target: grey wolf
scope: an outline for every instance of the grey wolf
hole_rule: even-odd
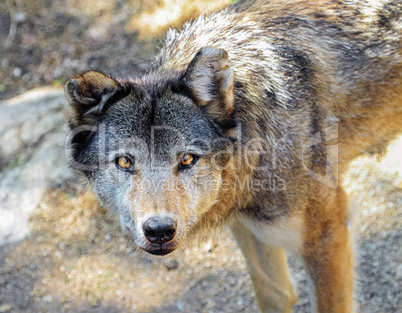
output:
[[[380,152],[402,129],[402,5],[400,1],[342,1],[271,0],[267,1],[240,1],[210,16],[202,16],[179,31],[170,31],[149,73],[140,77],[120,79],[95,71],[86,72],[69,79],[64,90],[71,108],[71,161],[84,172],[100,200],[119,215],[121,224],[141,249],[156,255],[167,255],[205,230],[228,224],[245,256],[259,305],[262,312],[290,312],[297,299],[288,271],[285,250],[301,254],[310,277],[314,310],[323,313],[353,312],[354,262],[351,246],[351,216],[342,183],[342,176],[351,160],[363,153]]]

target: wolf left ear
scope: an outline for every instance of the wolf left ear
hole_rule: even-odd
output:
[[[73,127],[85,124],[94,124],[96,120],[96,116],[102,113],[106,105],[117,100],[127,94],[128,92],[120,82],[102,73],[95,71],[89,71],[79,75],[75,76],[69,79],[65,85],[65,94],[68,101],[72,108],[72,115],[70,121]]]
[[[228,53],[224,50],[212,47],[207,47],[201,49],[195,56],[184,75],[182,79],[182,83],[195,100],[198,105],[205,106],[206,110],[216,119],[221,120],[232,117],[234,112],[234,97],[233,93],[234,85],[234,74],[230,67]]]

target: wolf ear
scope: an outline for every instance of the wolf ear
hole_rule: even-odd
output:
[[[182,79],[182,84],[195,100],[198,105],[205,107],[208,112],[216,119],[221,120],[232,117],[234,112],[234,98],[233,94],[234,82],[234,73],[230,68],[228,55],[226,51],[212,47],[207,47],[202,49],[195,55]]]
[[[124,88],[120,82],[102,73],[94,71],[90,71],[73,77],[69,79],[65,85],[65,95],[72,109],[72,116],[70,120],[72,126],[76,126],[84,124],[94,124],[96,116],[101,114],[105,108],[106,105],[118,100],[128,93],[127,88]]]

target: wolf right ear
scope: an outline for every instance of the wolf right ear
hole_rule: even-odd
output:
[[[204,47],[195,56],[189,65],[188,68],[181,81],[182,85],[191,95],[195,100],[196,104],[205,108],[208,113],[214,118],[218,120],[222,120],[232,117],[235,110],[234,105],[234,72],[230,67],[228,53],[224,50],[213,47]]]
[[[75,76],[69,79],[65,85],[65,95],[72,109],[72,115],[70,121],[71,125],[74,127],[85,124],[94,124],[97,115],[100,115],[104,110],[107,104],[118,100],[128,94],[129,91],[118,81],[102,73],[94,71],[89,71],[79,75]]]

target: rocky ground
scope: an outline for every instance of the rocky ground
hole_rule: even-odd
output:
[[[96,68],[122,76],[143,71],[154,53],[160,33],[170,24],[181,22],[201,10],[207,1],[166,1],[125,0],[113,1],[45,0],[29,1],[19,0],[0,2],[0,40],[3,44],[0,61],[0,99],[11,99],[0,103],[0,312],[256,312],[257,308],[243,258],[227,231],[215,236],[213,240],[174,253],[165,258],[153,257],[136,250],[120,231],[114,217],[99,205],[92,193],[84,188],[80,178],[67,170],[63,146],[66,133],[66,108],[61,89],[47,88],[23,93],[34,87],[51,85],[57,87],[70,75],[91,68]],[[353,163],[344,182],[352,200],[358,222],[356,229],[356,243],[358,254],[359,291],[356,297],[363,313],[389,313],[402,312],[402,254],[401,250],[402,228],[402,136],[390,149],[389,153],[379,162],[373,157],[363,157]],[[310,313],[306,279],[299,258],[291,256],[292,269],[300,295],[300,300],[293,312]]]

